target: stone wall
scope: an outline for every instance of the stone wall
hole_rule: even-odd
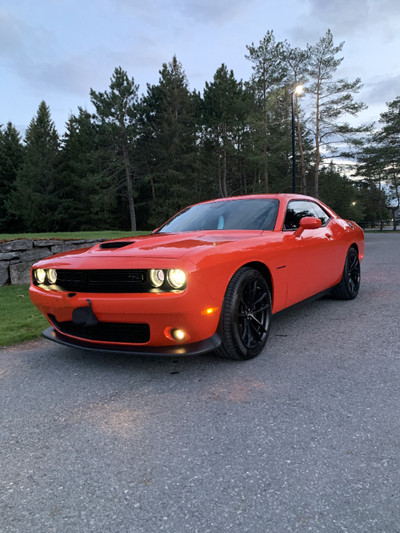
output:
[[[57,253],[82,248],[89,247],[103,241],[105,239],[81,240],[66,240],[50,239],[44,240],[19,239],[0,243],[0,286],[7,284],[30,284],[30,269],[33,264],[39,260]]]

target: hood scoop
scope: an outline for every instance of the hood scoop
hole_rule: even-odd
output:
[[[113,241],[109,242],[105,242],[99,245],[99,249],[104,250],[117,249],[130,245],[131,245],[136,241],[132,241],[124,242],[126,241],[120,242],[116,241]]]

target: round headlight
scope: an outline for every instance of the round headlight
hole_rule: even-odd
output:
[[[47,278],[50,284],[55,284],[57,281],[57,271],[54,269],[49,269],[47,272]]]
[[[172,269],[168,271],[167,278],[169,283],[173,288],[178,289],[182,288],[185,285],[186,281],[186,275],[182,270],[178,269]]]
[[[159,287],[164,283],[165,277],[164,271],[160,269],[151,269],[149,274],[150,280],[150,281],[154,287],[158,288]]]
[[[34,275],[36,280],[39,284],[43,284],[45,282],[46,278],[46,273],[44,269],[37,269],[34,271]]]

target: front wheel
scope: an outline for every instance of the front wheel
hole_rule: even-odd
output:
[[[346,259],[341,282],[333,289],[332,293],[333,297],[343,300],[350,300],[355,298],[358,294],[360,286],[361,276],[360,262],[357,250],[353,247],[349,249]]]
[[[247,360],[255,357],[260,354],[266,343],[269,333],[271,321],[271,296],[267,282],[260,272],[250,267],[243,267],[236,272],[229,283],[226,292],[220,322],[220,330],[222,334],[222,343],[217,353],[224,357],[237,360]]]

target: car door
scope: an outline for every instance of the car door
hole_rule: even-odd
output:
[[[337,262],[335,241],[330,227],[331,217],[319,204],[306,200],[294,200],[288,203],[283,229],[287,253],[287,259],[286,263],[288,280],[287,307],[327,289],[332,284],[332,267]],[[300,220],[304,217],[313,217],[321,219],[322,227],[315,229],[306,229],[299,235],[294,234],[300,225]]]

